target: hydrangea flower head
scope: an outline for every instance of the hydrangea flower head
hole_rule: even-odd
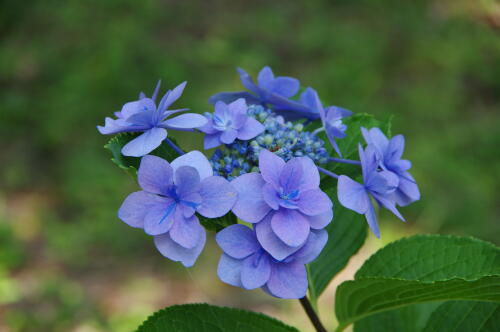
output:
[[[308,286],[307,275],[305,264],[309,263],[317,257],[327,242],[328,235],[325,230],[314,231],[310,233],[306,242],[298,251],[281,260],[276,260],[261,246],[254,231],[244,225],[236,224],[228,227],[219,232],[216,237],[216,241],[224,252],[220,259],[218,267],[218,275],[221,280],[231,285],[248,289],[255,289],[261,287],[268,293],[276,297],[288,299],[297,299],[305,296]]]
[[[204,140],[204,148],[208,149],[216,147],[222,144],[232,144],[236,139],[243,140],[249,140],[255,137],[264,131],[264,126],[257,120],[247,114],[248,107],[244,99],[241,98],[229,104],[219,101],[215,104],[215,112],[209,115],[207,124],[199,129],[206,134]]]
[[[167,129],[188,131],[202,126],[206,123],[206,119],[201,115],[193,113],[188,113],[177,116],[173,118],[169,118],[172,114],[187,110],[185,109],[169,110],[168,108],[181,96],[187,82],[182,83],[172,90],[167,91],[157,107],[155,100],[160,86],[160,81],[156,88],[152,98],[146,98],[142,92],[140,99],[136,101],[126,103],[119,112],[114,112],[117,119],[105,118],[105,126],[96,126],[101,134],[114,134],[124,132],[142,132],[142,134],[132,140],[122,148],[122,154],[126,156],[140,157],[145,155],[157,148],[168,135]]]
[[[146,233],[155,237],[155,245],[163,255],[174,261],[179,261],[186,266],[192,266],[204,247],[206,237],[204,228],[200,224],[196,212],[208,218],[220,217],[230,211],[237,198],[237,193],[226,179],[218,176],[213,176],[213,171],[207,159],[199,151],[193,151],[179,157],[170,163],[159,157],[148,155],[143,157],[138,172],[138,181],[142,190],[131,194],[126,198],[118,212],[118,217],[132,227],[143,228]]]
[[[396,203],[401,206],[406,206],[415,201],[420,200],[420,192],[415,180],[408,171],[411,167],[411,161],[401,159],[403,154],[405,141],[403,135],[396,135],[389,140],[379,128],[372,128],[368,130],[362,127],[362,133],[366,143],[374,146],[379,156],[381,168],[395,173],[399,178],[399,184],[394,194],[396,199]]]
[[[342,174],[338,180],[338,197],[341,204],[346,207],[358,213],[365,215],[369,226],[374,234],[380,238],[380,233],[376,213],[371,198],[372,198],[381,206],[389,210],[399,218],[404,221],[404,219],[397,209],[394,194],[399,184],[399,179],[397,175],[392,172],[385,170],[379,170],[380,159],[377,153],[377,149],[372,145],[368,145],[365,150],[359,145],[359,152],[362,170],[363,180],[363,185]]]
[[[259,160],[260,174],[254,172],[242,175],[231,182],[238,193],[238,199],[233,208],[233,213],[241,219],[250,223],[257,223],[256,230],[259,241],[266,250],[276,259],[281,260],[299,249],[306,241],[312,229],[322,229],[330,222],[333,216],[332,203],[330,199],[319,187],[320,179],[318,170],[312,160],[306,157],[293,158],[287,162],[266,149],[260,153]]]

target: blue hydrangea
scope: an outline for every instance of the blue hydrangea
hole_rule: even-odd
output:
[[[216,174],[223,176],[231,180],[240,175],[253,171],[258,171],[258,159],[261,151],[267,150],[272,152],[284,160],[287,161],[295,157],[308,157],[313,160],[316,164],[323,164],[328,162],[329,155],[325,147],[325,142],[313,133],[304,130],[304,124],[285,121],[282,117],[277,115],[271,110],[258,105],[251,105],[248,110],[248,115],[254,118],[264,125],[264,131],[252,140],[248,141],[235,140],[234,143],[226,145],[224,149],[217,149],[210,159],[212,165]]]

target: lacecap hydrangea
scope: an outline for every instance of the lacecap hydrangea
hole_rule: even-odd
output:
[[[114,161],[121,167],[136,174],[140,190],[127,196],[118,211],[118,218],[130,226],[141,229],[151,236],[160,254],[187,267],[194,265],[205,245],[207,232],[216,231],[215,238],[222,251],[218,267],[218,276],[225,283],[246,289],[261,288],[270,295],[281,298],[303,298],[309,285],[306,265],[317,259],[329,240],[328,225],[335,222],[335,210],[347,208],[365,216],[368,224],[375,236],[380,237],[376,208],[385,208],[404,221],[398,209],[420,199],[420,193],[415,180],[409,172],[412,163],[403,159],[404,139],[401,134],[391,138],[378,127],[365,128],[351,119],[357,114],[338,106],[324,107],[316,91],[311,87],[302,88],[298,79],[284,76],[276,76],[268,66],[259,71],[256,82],[245,70],[238,70],[245,91],[218,93],[209,98],[213,111],[175,115],[188,109],[170,109],[180,97],[187,83],[166,92],[157,105],[158,84],[150,99],[140,92],[138,100],[127,103],[98,129],[102,134],[116,135],[107,146],[114,146]],[[171,130],[191,131],[205,151],[187,151],[168,136]],[[354,152],[352,139],[362,137]],[[344,159],[343,155],[357,155],[360,160]],[[336,200],[343,206],[333,206]],[[336,174],[340,169],[346,174]]]

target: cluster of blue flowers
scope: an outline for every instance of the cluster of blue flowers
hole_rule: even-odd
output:
[[[161,254],[188,267],[193,265],[204,248],[207,234],[198,218],[218,218],[230,213],[248,225],[237,223],[224,228],[216,234],[216,240],[223,252],[218,265],[218,277],[226,283],[247,289],[261,288],[270,295],[281,298],[301,298],[305,296],[308,286],[306,265],[318,256],[329,239],[325,228],[333,219],[333,201],[320,187],[320,173],[338,179],[338,200],[343,206],[366,216],[367,222],[376,236],[380,237],[374,202],[403,219],[396,206],[405,206],[419,199],[420,195],[416,182],[409,172],[411,162],[401,159],[405,142],[401,135],[388,139],[379,128],[361,129],[367,148],[359,147],[360,162],[330,156],[325,142],[317,134],[324,131],[333,150],[341,157],[341,151],[336,141],[346,136],[344,119],[353,113],[337,106],[323,107],[316,90],[308,87],[297,97],[300,87],[299,80],[289,77],[275,77],[271,69],[265,66],[259,73],[256,84],[245,71],[239,69],[240,77],[247,91],[218,93],[209,99],[214,105],[214,112],[204,114],[186,113],[169,118],[174,114],[188,109],[168,109],[182,95],[185,83],[166,93],[156,106],[159,83],[150,99],[141,93],[138,100],[124,104],[121,111],[115,113],[116,119],[106,118],[104,126],[97,126],[101,134],[139,133],[122,148],[122,155],[141,158],[137,176],[141,190],[128,195],[118,212],[118,217],[130,226],[143,229],[145,233],[154,237],[154,243]],[[199,151],[185,152],[167,137],[170,130],[196,131],[204,133],[204,149],[216,148],[209,160]],[[333,161],[362,167],[363,184],[359,183],[344,175],[337,175],[322,167]],[[169,161],[149,154],[164,143],[180,155]],[[312,131],[305,130],[305,125],[317,120],[321,127]]]

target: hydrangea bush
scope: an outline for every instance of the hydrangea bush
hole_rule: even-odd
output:
[[[260,288],[271,296],[283,299],[299,299],[317,331],[326,331],[317,313],[317,300],[328,283],[347,263],[349,259],[362,245],[366,236],[366,224],[376,238],[381,237],[377,212],[387,210],[401,220],[405,220],[399,209],[420,200],[420,192],[415,178],[410,174],[411,162],[403,158],[405,141],[402,135],[391,136],[390,124],[363,113],[356,113],[338,106],[324,106],[316,90],[311,87],[302,88],[298,79],[277,75],[268,67],[263,67],[255,81],[245,70],[237,69],[246,91],[218,93],[209,98],[213,110],[204,114],[184,113],[188,109],[172,107],[181,98],[186,82],[166,92],[157,105],[160,83],[156,87],[150,99],[142,92],[137,100],[127,103],[98,129],[101,134],[115,135],[106,146],[112,152],[115,163],[136,177],[140,189],[126,197],[118,211],[118,218],[131,227],[139,228],[152,237],[157,250],[164,256],[187,267],[193,266],[202,253],[208,236],[213,236],[222,251],[216,272],[221,282],[247,290]],[[353,322],[357,330],[377,330],[407,314],[404,310],[430,310],[414,306],[418,303],[441,302],[448,307],[448,300],[463,300],[466,310],[475,300],[498,304],[500,261],[498,248],[478,240],[436,236],[416,237],[397,241],[376,253],[358,272],[354,281],[344,282],[337,290],[335,307],[340,331]],[[138,329],[145,332],[154,326],[164,331],[205,331],[187,322],[173,326],[170,308],[154,315]],[[237,315],[225,309],[204,305],[195,308],[203,318],[223,330],[244,331],[217,319],[217,315]],[[205,151],[187,151],[168,135],[171,130],[191,131]],[[258,320],[263,320],[252,331],[292,331],[296,330],[269,318],[246,313],[254,318],[240,318],[250,326]],[[470,269],[466,261],[469,257],[482,262]],[[178,306],[175,310],[196,310],[191,307]],[[405,290],[421,287],[410,296]],[[433,305],[436,312],[447,309]],[[487,309],[472,307],[479,312]],[[427,324],[435,324],[430,317]]]

